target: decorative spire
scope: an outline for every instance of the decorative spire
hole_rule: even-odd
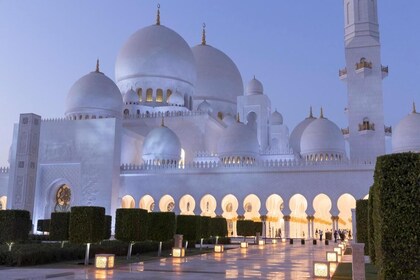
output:
[[[160,25],[160,4],[158,4],[157,7],[157,14],[156,21],[156,25]]]
[[[321,106],[320,111],[320,118],[324,118],[323,109]]]
[[[313,118],[313,115],[312,106],[310,106],[309,118]]]
[[[96,64],[96,70],[95,71],[99,73],[100,73],[99,63],[99,59],[98,57]]]
[[[202,40],[201,44],[204,45],[206,45],[206,30],[205,32],[206,25],[204,22],[202,25]]]
[[[254,73],[253,77],[254,81],[256,79],[255,75]]]
[[[418,113],[416,111],[416,107],[415,102],[413,102],[412,109],[412,113]]]
[[[161,126],[164,127],[165,127],[164,122],[164,117],[162,117],[161,122]]]

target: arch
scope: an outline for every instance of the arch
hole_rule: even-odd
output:
[[[172,95],[172,90],[168,89],[167,88],[166,94],[166,98],[165,102],[168,102],[169,97]]]
[[[247,123],[252,123],[256,122],[257,118],[257,114],[253,111],[250,111],[247,115],[246,117],[247,121]]]
[[[337,205],[339,212],[339,218],[338,225],[339,229],[344,229],[351,230],[352,226],[352,216],[351,209],[356,207],[356,201],[354,197],[350,194],[346,193],[342,195],[341,195],[337,201]]]
[[[180,214],[183,215],[195,215],[194,212],[195,206],[196,204],[194,199],[191,195],[187,194],[187,195],[182,196],[179,202]]]
[[[308,236],[307,219],[306,209],[308,204],[306,199],[303,195],[299,194],[295,194],[290,198],[289,203],[289,207],[291,211],[290,228],[290,234],[289,232],[290,237],[294,237],[299,238],[306,237]]]
[[[284,206],[284,200],[280,195],[276,194],[272,194],[267,198],[266,203],[267,214],[266,225],[266,232],[268,237],[281,237],[284,232],[284,226],[283,213],[282,213]]]
[[[223,120],[224,115],[223,114],[222,112],[218,112],[217,115],[217,117],[220,119],[218,120]]]
[[[129,109],[124,109],[123,113],[125,114],[123,115],[127,115],[125,116],[129,115]]]
[[[7,205],[7,196],[4,196],[0,197],[0,210],[6,210],[7,208],[6,209]]]
[[[330,198],[325,194],[322,193],[317,195],[314,199],[312,204],[315,212],[314,215],[315,219],[314,220],[314,231],[318,230],[322,230],[324,232],[328,231],[327,230],[327,229],[331,229],[332,224],[331,215],[330,211],[332,207],[332,202]]]
[[[162,212],[172,212],[175,208],[175,202],[172,196],[168,195],[163,195],[159,202],[159,210]]]
[[[237,235],[236,230],[237,213],[238,207],[239,204],[237,199],[234,195],[230,194],[228,194],[222,199],[221,204],[223,212],[222,215],[227,220],[228,228],[228,236]]]
[[[122,197],[121,207],[124,208],[135,208],[135,202],[134,198],[130,195],[126,195]]]
[[[260,221],[260,215],[259,211],[261,207],[261,202],[259,198],[254,194],[250,194],[244,199],[243,203],[243,207],[245,212],[244,217],[245,215],[245,219],[251,220]]]
[[[142,88],[138,88],[137,90],[137,94],[138,96],[139,102],[142,102],[143,99],[142,94]]]
[[[146,102],[152,102],[153,100],[153,90],[150,88],[148,88],[146,92]]]
[[[139,204],[139,208],[147,210],[149,212],[153,212],[155,205],[155,203],[153,197],[149,195],[145,195],[140,199]]]
[[[161,89],[157,89],[156,94],[156,102],[160,102],[159,103],[163,102],[163,90]]]
[[[209,194],[205,194],[200,201],[201,216],[206,216],[215,217],[216,215],[215,210],[216,212],[217,202],[215,198],[215,197]]]

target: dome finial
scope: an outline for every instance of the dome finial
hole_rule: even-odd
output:
[[[204,45],[206,45],[206,30],[205,32],[206,25],[204,22],[202,25],[202,40],[201,44]]]
[[[320,111],[320,118],[324,118],[323,109],[321,106]]]
[[[161,122],[161,126],[164,127],[165,127],[164,122],[164,117],[162,117]]]
[[[100,72],[99,63],[99,59],[98,57],[96,64],[96,72],[100,73],[98,72]]]
[[[157,7],[157,12],[156,25],[160,25],[160,4],[158,4]]]
[[[417,113],[416,110],[416,106],[414,100],[413,102],[412,109],[412,113]]]
[[[240,117],[238,112],[237,115],[236,121],[239,123],[240,121]]]
[[[313,118],[313,115],[312,106],[310,106],[309,118]]]

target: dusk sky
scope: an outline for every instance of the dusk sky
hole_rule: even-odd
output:
[[[343,17],[343,0],[272,0],[268,1],[234,0],[227,1],[217,0],[164,0],[158,1],[74,0],[70,1],[56,0],[30,1],[0,0],[0,166],[6,166],[13,133],[13,124],[18,121],[20,113],[36,113],[45,118],[64,118],[65,99],[70,88],[77,79],[95,69],[96,59],[100,59],[101,71],[114,80],[114,63],[119,50],[131,34],[141,28],[155,23],[157,3],[161,4],[161,23],[177,32],[192,46],[200,44],[202,23],[206,23],[207,43],[223,51],[235,62],[241,73],[245,86],[254,75],[264,84],[264,92],[271,98],[272,108],[281,112],[290,131],[308,115],[309,105],[313,106],[315,115],[319,116],[319,107],[324,107],[324,115],[342,128],[347,127],[347,120],[344,110],[346,106],[346,86],[338,77],[338,69],[344,68]],[[412,101],[416,102],[420,111],[420,0],[378,0],[382,51],[382,65],[389,65],[389,76],[383,82],[385,123],[394,126],[411,111]]]

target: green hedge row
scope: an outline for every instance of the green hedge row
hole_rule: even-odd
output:
[[[147,210],[141,209],[133,209],[117,209],[116,214],[115,237],[118,240],[129,242],[134,242],[143,241],[147,239],[148,233],[148,222],[149,222]]]
[[[32,224],[30,218],[30,213],[25,210],[2,210],[0,213],[0,243],[6,243],[10,244],[13,242],[24,241],[28,239],[29,231],[31,230]]]
[[[222,237],[227,236],[228,232],[227,231],[227,222],[225,218],[220,217],[210,218],[210,236],[217,236]]]
[[[373,212],[373,207],[374,195],[373,190],[374,192],[373,186],[372,186],[369,191],[368,208],[368,250],[370,258],[372,262],[372,263],[376,263],[375,245],[374,238],[374,233]]]
[[[365,245],[364,250],[366,255],[370,254],[369,253],[368,231],[368,200],[362,200],[357,200],[356,203],[356,220],[357,238],[357,242],[360,243],[364,243]]]
[[[51,220],[49,219],[40,219],[39,221],[38,219],[37,226],[37,231],[44,232],[49,232],[50,230],[50,224]]]
[[[49,236],[50,240],[55,241],[65,241],[69,240],[69,234],[70,216],[70,212],[59,212],[55,213],[51,213],[51,217],[50,234]]]
[[[251,220],[238,220],[237,223],[237,234],[240,236],[245,236],[243,237],[250,236],[255,236],[256,234],[255,228],[256,230],[256,228],[253,221]]]
[[[79,244],[90,243],[96,243],[102,241],[104,236],[105,212],[105,208],[101,207],[85,206],[80,206],[76,207],[72,207],[70,214],[69,239],[71,243]]]
[[[176,229],[176,218],[175,213],[171,212],[150,212],[149,215],[149,234],[148,232],[149,237],[148,239],[155,241],[161,241],[172,240]]]
[[[375,262],[378,268],[378,275],[379,279],[402,279],[406,280],[413,279],[419,279],[420,275],[420,241],[418,232],[420,223],[420,213],[419,209],[420,193],[420,154],[408,153],[382,156],[377,159],[374,175],[373,198],[373,224],[374,230],[373,235],[375,247]]]

